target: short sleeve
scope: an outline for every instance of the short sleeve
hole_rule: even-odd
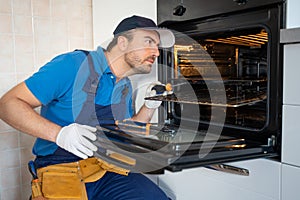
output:
[[[35,73],[25,81],[26,85],[36,98],[44,105],[45,105],[54,100],[58,100],[60,98],[71,88],[74,81],[74,76],[75,78],[77,70],[74,64],[72,57],[68,54],[64,54],[56,57],[45,65],[41,67],[39,71]]]

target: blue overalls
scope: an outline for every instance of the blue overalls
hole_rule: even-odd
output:
[[[164,192],[151,181],[143,175],[138,173],[129,173],[128,177],[116,173],[108,172],[97,182],[86,183],[86,188],[88,196],[88,199],[95,200],[146,200],[166,200],[168,199]],[[83,51],[88,57],[90,75],[84,85],[83,89],[87,94],[87,98],[78,116],[75,121],[76,123],[88,125],[95,127],[96,125],[109,124],[114,123],[115,120],[123,120],[126,115],[126,97],[128,93],[128,88],[126,85],[123,89],[120,103],[104,106],[95,104],[95,96],[97,91],[99,80],[99,75],[95,70],[92,59],[88,52]],[[59,147],[54,154],[47,156],[38,156],[35,160],[35,164],[37,168],[43,167],[54,164],[72,162],[82,159]]]

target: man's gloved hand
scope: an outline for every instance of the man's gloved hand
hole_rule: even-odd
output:
[[[152,83],[151,83],[146,90],[146,91],[145,97],[152,97],[157,95],[157,91],[153,89],[154,86],[159,85],[164,85],[161,82],[157,81]],[[163,102],[159,101],[149,100],[145,100],[145,105],[147,108],[154,109],[158,108],[161,104]]]
[[[88,156],[92,156],[94,151],[97,151],[97,147],[90,141],[96,141],[96,135],[95,133],[97,129],[94,127],[88,126],[86,125],[82,125],[75,123],[69,125],[62,128],[58,134],[56,140],[56,144],[62,148],[84,159],[88,158]]]

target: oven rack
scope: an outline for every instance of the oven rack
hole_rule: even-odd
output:
[[[208,106],[229,107],[239,107],[248,105],[252,105],[265,100],[267,97],[265,93],[266,92],[261,92],[257,92],[248,94],[242,97],[238,97],[234,96],[230,97],[227,97],[226,103],[220,102],[219,102],[215,100],[212,102],[210,98],[210,97],[204,95],[202,96],[201,94],[197,96],[197,100],[195,97],[195,94],[183,93],[179,94],[179,96],[174,94],[168,95],[159,95],[152,97],[146,97],[145,100],[153,100],[171,102],[191,104],[205,105]]]

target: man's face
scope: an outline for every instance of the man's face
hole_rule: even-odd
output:
[[[134,72],[136,74],[146,74],[151,72],[151,69],[153,64],[155,60],[159,55],[158,47],[159,45],[159,41],[160,41],[158,33],[155,31],[137,29],[133,33],[133,40],[129,42],[128,46],[128,50],[125,54],[125,60]]]

